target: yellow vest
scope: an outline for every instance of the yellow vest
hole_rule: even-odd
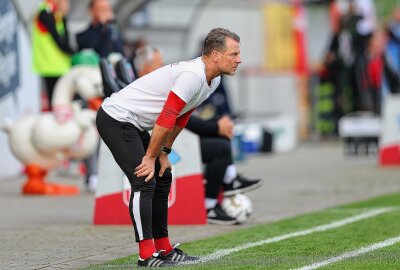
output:
[[[70,68],[71,66],[71,56],[65,53],[59,48],[49,32],[44,27],[39,25],[38,15],[36,15],[33,25],[32,33],[33,55],[33,69],[41,76],[55,77],[64,75]],[[62,35],[65,33],[65,27],[62,18],[56,18],[56,29],[59,34]],[[44,10],[48,9],[51,10],[51,8],[46,2],[42,2],[39,6],[38,14]]]

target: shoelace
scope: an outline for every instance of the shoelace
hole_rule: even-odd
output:
[[[177,243],[173,245],[173,249],[177,254],[182,255],[188,255],[180,249],[178,248],[181,244],[179,243]]]
[[[174,251],[180,255],[188,255],[180,249],[178,248],[174,248]]]
[[[167,260],[167,256],[165,254],[166,251],[164,250],[160,250],[152,255],[154,256],[152,257],[159,259],[163,261]]]

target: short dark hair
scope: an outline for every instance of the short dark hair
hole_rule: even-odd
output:
[[[230,38],[238,42],[240,42],[240,37],[235,33],[227,29],[221,28],[213,28],[207,35],[204,41],[203,51],[202,54],[204,55],[208,55],[213,51],[215,50],[220,51],[224,51],[226,48],[226,38]]]

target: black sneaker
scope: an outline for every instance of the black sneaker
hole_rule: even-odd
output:
[[[149,258],[147,259],[143,259],[139,257],[138,262],[138,267],[169,267],[174,266],[178,263],[168,259],[167,256],[164,255],[165,251],[163,250],[161,250],[156,253],[152,253],[154,254]]]
[[[209,224],[229,225],[232,225],[237,223],[236,218],[230,216],[223,210],[219,204],[217,204],[216,207],[212,208],[207,210],[207,219]]]
[[[195,256],[191,256],[187,254],[180,249],[178,248],[181,244],[179,243],[177,243],[173,245],[173,250],[165,256],[168,260],[175,262],[195,262],[200,260],[200,258]]]
[[[231,196],[240,193],[242,193],[254,190],[262,186],[262,182],[261,179],[248,179],[238,174],[236,178],[232,181],[232,183],[223,185],[224,189],[224,195],[227,196]]]

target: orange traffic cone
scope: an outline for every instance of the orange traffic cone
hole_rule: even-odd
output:
[[[58,184],[52,184],[46,183],[44,178],[47,174],[47,171],[43,169],[39,166],[35,164],[30,164],[26,166],[25,172],[28,177],[23,187],[22,192],[25,195],[76,195],[80,193],[78,187]]]

